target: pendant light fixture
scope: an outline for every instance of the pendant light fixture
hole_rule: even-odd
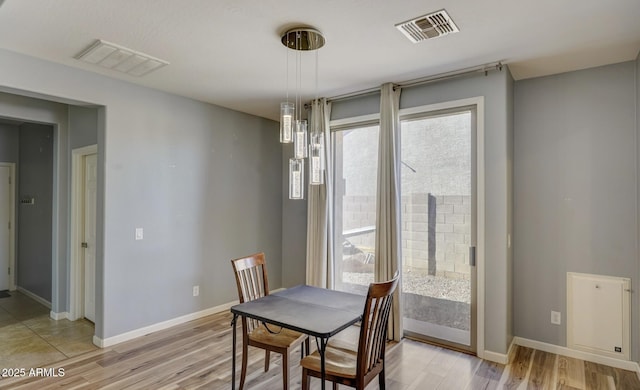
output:
[[[296,90],[294,103],[289,101],[289,51],[287,51],[287,100],[281,103],[280,122],[280,143],[294,143],[294,155],[289,162],[289,199],[304,199],[304,160],[309,154],[311,149],[311,158],[309,164],[309,178],[310,184],[322,184],[323,155],[322,150],[318,151],[318,146],[322,147],[323,143],[319,145],[317,143],[322,141],[323,137],[320,129],[312,128],[311,145],[309,145],[308,126],[307,120],[302,119],[301,115],[304,107],[301,94],[302,74],[302,51],[316,51],[315,71],[316,85],[316,92],[318,73],[317,50],[324,46],[325,40],[321,33],[315,29],[307,27],[296,27],[285,32],[281,39],[282,44],[295,52],[295,74]]]

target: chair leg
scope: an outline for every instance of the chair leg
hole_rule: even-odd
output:
[[[245,382],[247,369],[248,357],[248,348],[247,341],[243,339],[242,356],[242,360],[241,377],[239,386],[239,390],[243,390]]]
[[[269,350],[265,350],[265,364],[264,371],[266,372],[269,370],[270,366],[270,352]]]
[[[306,337],[304,342],[304,346],[302,343],[301,346],[301,359],[310,354],[310,344],[309,337]]]
[[[333,382],[333,390],[338,390],[338,384],[335,382]]]
[[[302,373],[302,390],[309,390],[310,386],[310,376],[309,376],[306,368],[303,368]]]
[[[381,390],[385,390],[385,384],[386,386],[385,377],[385,372],[384,367],[381,372],[380,372],[378,376],[379,382],[379,389]]]
[[[284,390],[288,390],[289,388],[288,384],[289,382],[289,350],[286,350],[286,352],[282,354],[282,368],[283,384],[283,388]]]

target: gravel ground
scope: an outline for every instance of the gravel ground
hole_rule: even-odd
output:
[[[421,274],[423,273],[414,273],[410,272],[403,272],[403,278],[402,283],[403,292],[443,299],[459,302],[470,303],[470,281],[462,279],[451,279]],[[343,272],[343,282],[361,285],[367,285],[373,281],[373,273],[366,273]]]

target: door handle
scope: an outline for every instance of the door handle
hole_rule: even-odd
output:
[[[469,262],[470,266],[476,266],[476,247],[474,246],[470,246],[469,249]]]
[[[82,242],[81,245],[82,248],[88,248],[88,243],[84,242]]]

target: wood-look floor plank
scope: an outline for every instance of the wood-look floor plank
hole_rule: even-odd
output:
[[[529,370],[534,351],[533,349],[521,346],[515,346],[514,357],[507,370],[508,376],[504,382],[503,388],[506,390],[515,390],[519,388],[522,383],[526,380]]]
[[[128,360],[119,360],[117,364],[110,365],[99,371],[84,375],[92,384],[91,388],[99,389],[114,388],[124,388],[117,385],[123,383],[135,382],[136,379],[142,377],[166,370],[168,366],[172,365],[178,368],[183,367],[184,362],[188,361],[189,356],[206,348],[210,354],[219,354],[220,349],[220,345],[208,345],[215,336],[214,335],[209,335],[206,337],[199,337],[184,345],[177,343],[168,344],[166,347],[159,350],[154,350],[147,355],[141,354],[132,355]]]
[[[640,380],[637,374],[633,372],[600,364],[591,362],[584,362],[584,368],[586,372],[593,373],[597,373],[601,376],[605,376],[610,384],[609,388],[614,388],[618,390],[625,389],[640,389]]]
[[[615,369],[620,372],[618,374],[619,381],[617,384],[617,390],[627,390],[640,389],[640,379],[637,373],[627,370]]]
[[[505,366],[494,362],[485,361],[481,361],[467,389],[477,390],[492,389],[497,389],[503,374]]]
[[[165,386],[174,386],[180,381],[188,377],[204,370],[209,366],[214,365],[216,358],[216,349],[209,347],[180,358],[180,364],[176,364],[176,361],[169,361],[152,369],[139,374],[130,376],[123,380],[108,383],[99,388],[106,390],[127,388],[154,389],[162,388]],[[219,367],[223,369],[228,367]]]
[[[542,389],[551,389],[555,387],[555,384],[553,378],[556,364],[555,361],[558,355],[536,350],[533,357],[528,383],[527,389],[535,390]]]
[[[556,384],[558,385],[554,388],[557,390],[584,390],[584,387],[575,387],[563,384]]]
[[[60,380],[51,383],[45,386],[38,387],[39,390],[43,390],[66,389],[64,390],[81,389],[89,383],[85,379],[80,376],[73,376],[71,377],[66,377]]]
[[[584,389],[585,385],[585,370],[583,361],[574,358],[562,356],[558,356],[556,366],[557,378],[556,383],[558,388],[567,389]]]
[[[424,367],[428,365],[438,353],[440,347],[433,347],[428,349],[422,348],[423,344],[412,340],[405,340],[401,343],[398,343],[387,349],[386,360],[386,371],[387,377],[394,378],[400,382],[410,386],[417,381],[421,381],[423,375]],[[438,383],[442,380],[441,376]]]
[[[609,376],[601,373],[592,365],[585,361],[585,390],[615,390],[615,383],[612,389],[610,386]]]
[[[458,352],[453,351],[442,348],[438,350],[438,359],[431,359],[428,365],[426,365],[425,369],[430,372],[437,374],[441,376],[446,377],[448,373],[455,363],[455,357]]]
[[[482,361],[472,356],[451,351],[452,353],[452,359],[453,363],[442,382],[438,385],[437,389],[465,389],[472,380],[478,369]]]
[[[66,378],[81,374],[93,368],[98,367],[97,362],[105,356],[109,357],[117,353],[109,349],[94,351],[68,359],[62,362],[52,363],[44,368],[64,369],[65,377]],[[4,381],[0,381],[0,389],[6,388],[17,389],[40,389],[54,383],[56,383],[61,379],[53,377],[46,378],[36,377],[29,377],[25,378],[15,378]]]
[[[408,386],[408,390],[437,389],[443,381],[443,377],[430,372],[421,372],[413,382]]]
[[[600,374],[597,376],[604,376],[608,383],[613,382],[613,387],[609,386],[609,388],[617,389],[618,383],[618,374],[614,368],[596,363],[590,362],[584,362],[585,372],[593,373],[594,372]]]

